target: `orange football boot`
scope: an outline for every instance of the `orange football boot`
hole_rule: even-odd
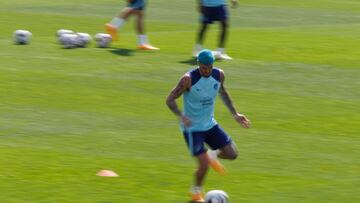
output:
[[[142,50],[158,50],[160,49],[149,44],[141,44],[143,45],[139,45],[138,48]]]
[[[193,193],[189,194],[191,195],[191,201],[197,203],[204,203],[205,201],[201,192],[199,193]]]
[[[226,171],[223,165],[217,160],[211,160],[210,163],[210,167],[215,170],[215,171],[221,175],[226,175]]]
[[[217,158],[217,157],[209,153],[211,152],[209,150],[207,154],[208,155],[209,163],[210,167],[215,170],[215,171],[221,175],[226,175],[226,171],[225,168]]]
[[[118,37],[117,36],[117,30],[113,25],[109,24],[105,24],[105,29],[107,33],[111,35],[113,41],[116,41]]]

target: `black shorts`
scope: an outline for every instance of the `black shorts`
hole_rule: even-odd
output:
[[[232,143],[231,137],[226,134],[226,132],[218,125],[216,125],[210,129],[206,131],[196,132],[192,132],[184,131],[183,134],[186,142],[190,151],[193,156],[196,156],[207,151],[206,147],[205,146],[205,142],[212,149],[214,150],[219,149],[231,143]]]
[[[145,0],[133,0],[132,2],[127,5],[127,7],[128,7],[139,10],[143,10],[145,7]]]
[[[216,7],[208,7],[202,6],[202,11],[201,22],[205,24],[211,24],[215,21],[222,21],[227,20],[228,16],[228,14],[227,7],[224,5]]]

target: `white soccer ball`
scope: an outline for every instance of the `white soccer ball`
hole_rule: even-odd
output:
[[[30,43],[30,39],[32,35],[32,33],[26,30],[16,30],[13,34],[13,36],[15,44],[26,44]]]
[[[58,31],[57,29],[56,35],[58,39],[59,44],[62,44],[63,46],[63,40],[65,40],[61,38],[62,35],[67,34],[75,34],[72,30],[60,29]]]
[[[77,46],[80,47],[85,47],[89,44],[92,39],[90,35],[86,33],[77,33]]]
[[[77,46],[78,42],[78,35],[74,34],[62,34],[59,39],[60,44],[62,44],[64,48],[68,49],[75,48]]]
[[[112,40],[111,36],[109,34],[99,33],[95,35],[94,38],[98,47],[103,48],[105,48],[109,46]]]
[[[58,38],[62,35],[65,34],[74,34],[74,31],[70,30],[63,29],[59,29],[59,31],[58,29],[56,34]]]
[[[205,203],[228,203],[229,195],[228,197],[227,193],[221,190],[212,190],[208,192],[207,192],[205,196]]]

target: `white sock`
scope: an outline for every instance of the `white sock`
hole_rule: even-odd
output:
[[[147,35],[145,35],[141,34],[143,35],[138,35],[138,44],[140,45],[149,44],[148,40]]]
[[[191,188],[191,193],[194,194],[201,193],[203,190],[201,186],[197,186],[193,185]]]
[[[222,54],[226,53],[225,52],[225,48],[219,48],[216,50]]]
[[[210,159],[213,160],[217,159],[218,155],[220,152],[219,150],[208,150],[207,152]]]
[[[118,28],[122,27],[125,22],[125,20],[121,18],[117,17],[114,17],[110,22],[111,25],[118,29]]]

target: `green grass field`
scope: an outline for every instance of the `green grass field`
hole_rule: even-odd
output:
[[[194,66],[191,54],[199,22],[194,0],[169,1],[150,0],[147,12],[147,31],[153,44],[162,48],[159,52],[137,51],[132,19],[121,31],[120,40],[107,49],[98,49],[93,43],[89,48],[67,50],[60,47],[55,36],[56,30],[63,28],[93,34],[103,31],[103,24],[120,11],[126,2],[115,0],[65,0],[59,1],[37,0],[0,1],[0,202],[59,202],[188,203],[188,192],[196,162],[189,155],[175,117],[166,107],[165,98],[182,74]],[[216,107],[217,119],[239,146],[240,155],[237,160],[223,162],[230,174],[224,178],[212,171],[208,174],[205,190],[220,189],[229,193],[231,203],[255,202],[268,203],[322,202],[351,203],[360,202],[360,6],[359,0],[308,0],[298,1],[276,0],[240,0],[239,8],[231,11],[230,23],[231,27],[227,46],[228,53],[234,60],[215,63],[227,73],[226,85],[239,111],[247,115],[253,123],[252,129],[243,129],[233,121],[220,99]],[[17,29],[27,29],[33,33],[33,40],[29,46],[12,45],[12,32]],[[207,36],[206,47],[216,49],[218,26],[213,25]],[[102,178],[94,175],[101,169],[111,169],[119,174],[119,178]]]

